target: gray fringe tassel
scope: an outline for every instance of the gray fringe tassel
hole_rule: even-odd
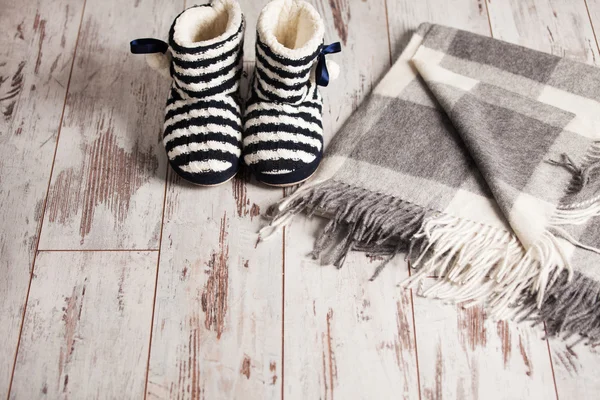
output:
[[[546,162],[552,165],[564,167],[566,169],[571,173],[573,178],[567,192],[580,192],[590,181],[595,172],[600,169],[600,159],[592,159],[585,163],[585,165],[579,166],[565,153],[562,153],[560,161],[552,160],[547,160]],[[598,145],[597,143],[593,147]]]
[[[311,217],[314,213],[331,219],[318,236],[311,254],[314,259],[321,259],[324,264],[332,264],[339,268],[343,265],[346,256],[350,250],[362,251],[372,254],[389,256],[374,271],[373,279],[382,271],[384,267],[397,253],[408,249],[412,237],[420,228],[428,212],[424,208],[385,194],[376,193],[339,182],[331,180],[307,189],[282,210],[272,209],[267,213],[276,218],[286,215],[293,215],[304,211]]]
[[[565,271],[559,273],[554,284],[549,286],[543,300],[541,307],[537,308],[535,296],[524,294],[522,303],[518,307],[523,311],[519,320],[531,320],[535,323],[545,322],[548,336],[556,336],[566,340],[576,338],[572,346],[582,341],[587,345],[597,345],[600,341],[600,283],[576,271],[569,281]]]

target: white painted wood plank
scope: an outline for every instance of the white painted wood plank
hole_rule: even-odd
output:
[[[416,296],[414,300],[414,307],[421,387],[421,398],[426,399],[455,398],[460,399],[550,399],[556,397],[546,341],[542,339],[544,333],[541,327],[533,328],[525,324],[518,325],[511,322],[496,322],[486,318],[480,307],[464,308]],[[431,279],[427,284],[431,284],[435,280]]]
[[[141,398],[144,390],[157,259],[157,252],[40,252],[36,260],[35,268],[10,398],[14,399],[57,398]]]
[[[0,336],[0,397],[6,397],[13,366],[32,263],[34,258],[43,209],[66,91],[83,6],[83,2],[66,0],[22,2],[23,1],[3,1],[0,14],[0,141],[0,269]]]
[[[298,220],[286,229],[285,302],[284,349],[285,380],[284,397],[291,399],[319,398],[324,399],[384,399],[395,398],[418,399],[418,376],[413,321],[411,292],[397,288],[397,284],[408,276],[407,264],[399,257],[391,263],[373,283],[368,280],[381,259],[370,259],[361,253],[351,253],[340,271],[331,266],[323,266],[308,256],[313,244],[312,239],[323,222],[316,218],[312,220]]]
[[[593,63],[600,59],[586,7],[585,1],[543,0],[524,0],[488,1],[488,5],[492,34],[496,38],[552,54],[577,60],[582,62]]]
[[[488,1],[492,30],[495,37],[542,51],[588,63],[596,63],[600,60],[597,46],[585,1],[575,2],[552,0],[539,0],[517,1],[504,2]],[[550,341],[550,347],[558,397],[584,399],[595,398],[600,385],[600,381],[594,372],[600,365],[600,358],[593,348],[581,346],[571,350],[566,347],[564,342],[555,339]],[[588,1],[592,21],[599,15],[600,5],[597,1]]]
[[[582,344],[573,347],[569,347],[569,343],[557,338],[550,338],[550,346],[556,382],[556,386],[559,398],[564,399],[596,399],[600,390],[600,380],[598,377],[598,368],[600,368],[600,352],[597,347],[586,346]]]
[[[600,41],[598,37],[600,34],[600,0],[584,0],[584,3],[588,12],[591,24],[596,34],[595,38],[598,45]]]
[[[169,82],[147,66],[143,57],[129,54],[129,41],[137,37],[166,37],[172,19],[183,9],[183,1],[149,0],[126,2],[115,0],[87,0],[86,7],[56,159],[40,243],[40,249],[157,249],[160,233],[164,194],[166,159],[161,141],[164,109]]]
[[[255,60],[256,26],[259,15],[262,9],[269,1],[267,0],[256,1],[248,0],[238,0],[240,4],[245,20],[246,24],[244,44],[244,52],[243,56],[245,62],[250,62]]]
[[[147,395],[151,399],[190,398],[228,399],[233,398],[262,399],[278,398],[281,388],[281,286],[282,250],[280,237],[255,247],[260,220],[258,213],[281,196],[281,190],[266,189],[245,181],[243,177],[237,177],[230,183],[214,188],[191,187],[179,179],[170,179],[168,193],[161,254]]]
[[[443,0],[423,0],[419,1],[391,0],[386,0],[388,11],[390,43],[393,61],[398,57],[410,39],[413,32],[422,22],[436,23],[485,35],[489,35],[490,31],[486,8],[485,0],[457,0],[453,1]]]
[[[292,399],[315,398],[329,399],[336,398],[418,398],[418,384],[410,292],[404,292],[395,285],[407,275],[407,267],[401,257],[389,266],[375,282],[368,281],[378,261],[371,262],[362,254],[356,253],[349,256],[343,268],[339,271],[331,266],[321,266],[308,256],[318,229],[322,222],[317,219],[309,221],[302,217],[286,230],[285,254],[284,397]],[[326,44],[339,40],[342,44],[342,53],[329,56],[341,65],[341,78],[322,90],[324,97],[324,124],[327,143],[390,66],[390,60],[384,2],[331,1],[313,2],[326,21]]]

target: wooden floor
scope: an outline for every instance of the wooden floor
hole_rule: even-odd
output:
[[[256,245],[256,231],[264,222],[259,215],[285,194],[283,190],[261,187],[244,172],[230,183],[209,189],[188,186],[168,170],[160,138],[168,82],[146,67],[143,58],[128,54],[128,40],[138,37],[166,37],[171,21],[186,5],[184,0],[1,0],[0,28],[0,396],[17,399],[55,398],[356,399],[598,399],[600,351],[580,346],[572,350],[555,340],[545,341],[543,327],[516,326],[512,323],[485,321],[481,309],[464,309],[421,298],[396,286],[409,272],[400,256],[375,282],[367,281],[379,260],[353,253],[342,270],[320,265],[306,256],[321,221],[301,218],[270,241]],[[457,27],[592,64],[599,64],[600,0],[322,0],[313,2],[326,21],[326,42],[342,41],[344,52],[330,57],[342,65],[342,78],[324,89],[326,140],[330,139],[383,75],[420,22],[428,21]],[[254,25],[264,1],[241,1],[247,20],[245,88],[253,67]]]

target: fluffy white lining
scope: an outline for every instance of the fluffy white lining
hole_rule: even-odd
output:
[[[216,0],[209,6],[192,7],[183,12],[177,19],[175,24],[173,37],[176,43],[184,47],[208,46],[223,40],[234,34],[239,28],[242,21],[242,14],[239,4],[234,0]]]
[[[262,40],[273,52],[284,57],[295,59],[303,58],[313,53],[322,42],[324,35],[324,26],[322,18],[312,5],[304,1],[298,0],[273,0],[263,8],[258,20],[257,29]]]

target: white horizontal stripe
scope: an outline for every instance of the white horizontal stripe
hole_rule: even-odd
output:
[[[231,40],[219,47],[211,48],[205,51],[190,54],[182,53],[177,52],[171,48],[170,49],[174,58],[185,61],[197,61],[215,58],[231,50],[238,45],[241,41],[241,34],[238,34],[238,37]]]
[[[301,93],[297,95],[298,100],[293,99],[285,95],[278,90],[268,90],[264,87],[270,87],[263,82],[263,84],[259,86],[258,83],[258,78],[254,82],[253,88],[258,96],[258,97],[267,101],[273,101],[271,99],[273,95],[279,95],[280,97],[284,97],[284,102],[291,105],[298,105],[303,103],[305,98],[308,97],[307,93]]]
[[[186,128],[181,128],[173,131],[163,138],[163,143],[166,145],[171,141],[177,138],[182,137],[186,137],[191,135],[198,134],[219,133],[233,137],[241,140],[242,133],[236,130],[229,126],[225,126],[214,124],[208,124],[201,126],[190,126]]]
[[[397,74],[384,76],[381,82],[376,86],[375,93],[380,95],[394,98],[399,96],[406,87],[415,80],[418,75],[415,68],[411,63],[404,61],[399,61],[392,67]]]
[[[221,101],[229,105],[234,107],[239,113],[240,111],[238,104],[233,100],[231,96],[222,96],[217,98],[213,97],[209,98],[205,98],[197,100],[195,99],[191,99],[179,100],[167,105],[165,112],[165,114],[171,111],[185,106],[194,104],[198,101],[210,101],[212,100],[217,101]],[[213,108],[219,108],[218,107],[210,107]]]
[[[254,80],[253,84],[253,88],[255,92],[257,95],[257,97],[265,101],[270,101],[270,98],[268,97],[268,93],[264,93],[263,90],[261,90],[257,84],[256,80]],[[301,102],[291,103],[293,102],[289,102],[287,103],[294,104],[298,104]]]
[[[165,121],[164,126],[165,129],[170,126],[180,121],[200,117],[219,116],[230,120],[235,123],[241,124],[240,118],[235,116],[232,112],[226,109],[222,109],[210,107],[205,109],[195,109],[188,112],[184,113],[177,114]]]
[[[190,76],[199,76],[210,73],[216,72],[228,67],[235,63],[238,55],[237,53],[233,53],[232,55],[221,61],[213,63],[206,67],[196,68],[182,68],[173,63],[175,72],[178,74]]]
[[[275,73],[274,73],[265,66],[263,64],[260,59],[257,58],[256,63],[256,68],[261,70],[265,74],[269,77],[280,82],[285,85],[293,85],[299,83],[305,82],[309,78],[309,74],[310,70],[308,70],[305,76],[296,78],[285,78]]]
[[[300,96],[303,97],[306,95],[308,89],[308,85],[303,85],[300,89],[292,90],[276,87],[272,85],[257,77],[255,82],[255,86],[258,85],[258,81],[260,81],[262,87],[265,91],[276,94],[278,96],[287,98]]]
[[[314,62],[314,60],[310,63],[305,64],[307,65],[297,66],[283,65],[270,57],[257,45],[256,52],[262,57],[272,66],[283,70],[295,73],[302,72],[308,72],[308,71]]]
[[[174,147],[171,151],[168,152],[168,157],[173,158],[183,154],[187,154],[196,152],[209,151],[214,150],[221,151],[233,154],[239,157],[241,153],[240,148],[229,143],[225,143],[216,141],[207,141],[200,143],[191,143],[178,146]]]
[[[264,174],[273,175],[278,175],[282,174],[291,173],[292,171],[293,170],[281,169],[279,170],[275,170],[261,172]]]
[[[230,168],[233,165],[227,161],[218,160],[210,159],[212,160],[200,161],[195,161],[191,162],[186,165],[180,167],[180,169],[186,172],[192,173],[209,172],[213,171],[220,172],[224,171]]]
[[[600,108],[600,104],[597,101],[574,94],[551,86],[545,85],[538,97],[537,100],[541,102],[575,114],[575,117],[563,129],[594,140],[600,139],[600,121],[598,117]]]
[[[244,146],[250,145],[256,143],[263,142],[267,142],[290,141],[296,143],[301,143],[309,145],[316,148],[317,150],[321,150],[321,141],[298,133],[296,134],[288,132],[259,132],[248,136],[243,139]]]
[[[277,150],[260,150],[254,153],[245,155],[244,158],[245,162],[250,165],[257,163],[261,161],[270,160],[287,159],[304,161],[302,162],[306,163],[310,163],[316,159],[316,155],[300,150],[281,149]]]
[[[237,72],[239,68],[234,68],[226,74],[213,79],[207,82],[196,83],[192,83],[188,84],[181,81],[175,76],[172,78],[176,81],[178,85],[184,89],[196,92],[201,92],[217,86],[234,77]],[[237,81],[236,85],[240,83]]]
[[[285,104],[280,103],[268,102],[262,102],[258,103],[255,103],[249,106],[246,110],[246,115],[256,110],[269,110],[282,111],[289,114],[296,114],[300,112],[307,113],[318,119],[321,119],[321,114],[317,108],[315,108],[304,106],[293,106]]]
[[[245,129],[262,124],[272,123],[277,124],[288,124],[302,128],[310,130],[314,132],[322,135],[322,129],[316,123],[308,122],[300,118],[297,118],[284,115],[278,116],[261,116],[256,118],[252,118],[246,121],[245,125]]]

